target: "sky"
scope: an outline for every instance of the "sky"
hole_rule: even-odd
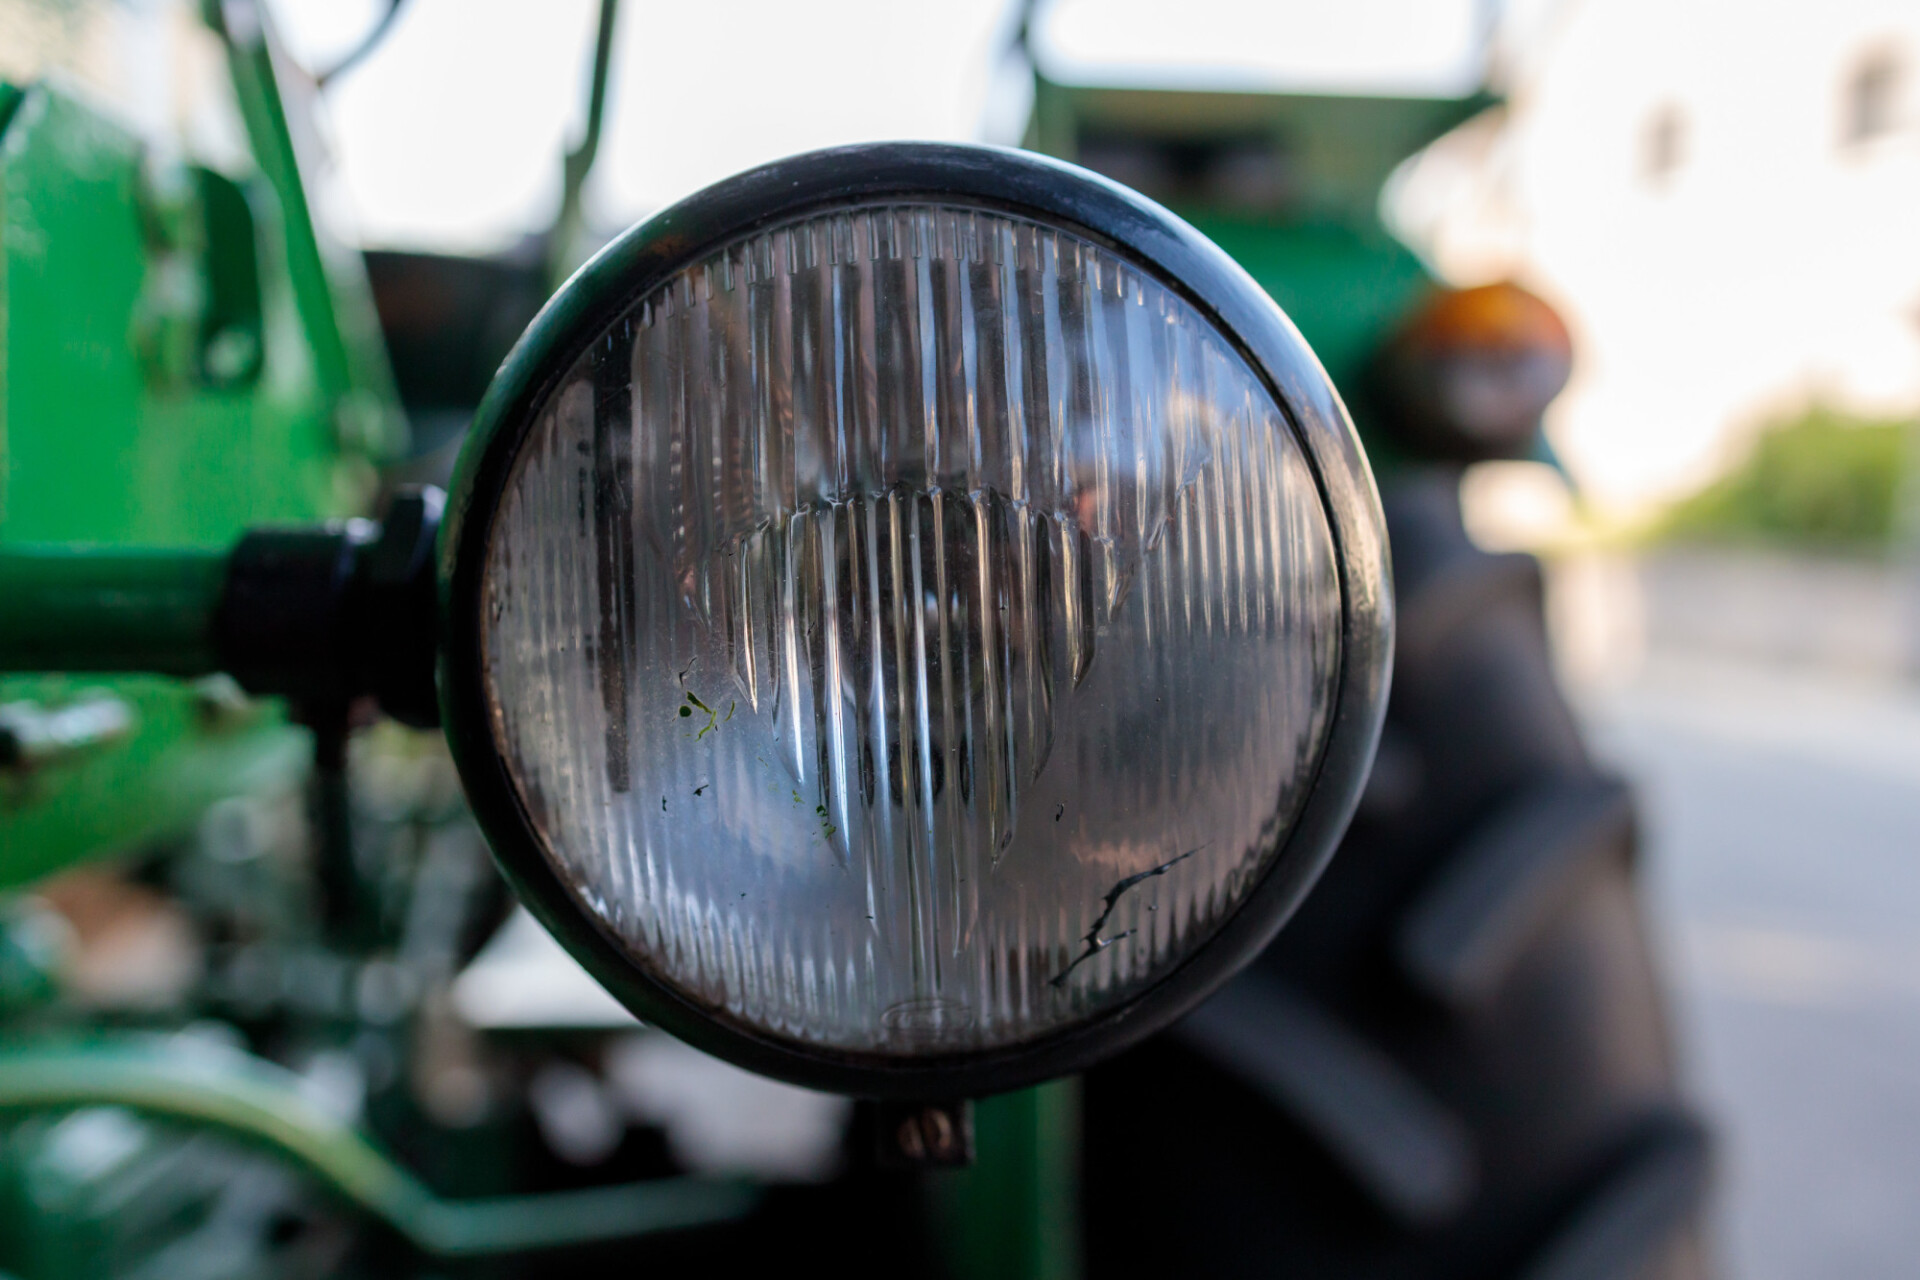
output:
[[[628,0],[619,13],[607,135],[587,197],[588,217],[609,233],[713,181],[768,159],[836,143],[897,138],[1015,141],[1028,102],[1024,67],[1008,54],[1015,16],[1011,0],[945,0],[938,4],[875,0],[714,0],[671,6]],[[410,0],[375,52],[328,85],[327,108],[344,212],[367,244],[483,251],[502,248],[550,221],[559,198],[559,157],[581,126],[597,3],[581,0]],[[1058,0],[1043,7],[1036,44],[1051,74],[1061,79],[1247,87],[1359,86],[1404,92],[1463,90],[1475,81],[1484,0],[1349,0],[1337,6],[1302,0],[1184,0],[1175,23],[1157,0]],[[275,0],[273,8],[288,44],[310,65],[326,65],[374,20],[378,0]]]
[[[1920,12],[1906,0],[1178,0],[1047,0],[1037,24],[1036,53],[1050,77],[1069,82],[1458,94],[1482,80],[1490,48],[1510,104],[1406,167],[1387,212],[1449,280],[1516,278],[1542,291],[1571,321],[1579,349],[1574,383],[1553,410],[1548,431],[1589,498],[1624,511],[1694,488],[1736,456],[1753,427],[1810,396],[1894,412],[1920,397],[1920,240],[1908,229],[1920,179],[1915,120],[1874,148],[1835,147],[1833,117],[1847,70],[1880,43],[1920,53]],[[1015,1],[713,0],[677,7],[627,0],[620,12],[606,137],[585,204],[591,226],[608,235],[704,185],[766,160],[829,144],[890,138],[1015,141],[1031,97],[1025,65],[1010,53]],[[327,88],[338,213],[369,245],[494,252],[550,224],[559,200],[560,157],[581,127],[598,0],[408,0],[384,44]],[[294,51],[322,66],[372,21],[381,0],[271,0]],[[1651,182],[1643,170],[1649,122],[1664,111],[1685,123],[1675,173]]]

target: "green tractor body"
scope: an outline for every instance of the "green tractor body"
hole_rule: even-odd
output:
[[[0,890],[29,888],[88,860],[143,859],[189,842],[212,805],[240,796],[312,798],[313,736],[279,700],[248,699],[214,668],[212,628],[228,551],[249,528],[366,516],[408,445],[401,387],[431,434],[472,412],[475,309],[459,291],[524,280],[518,267],[375,253],[374,284],[408,293],[383,338],[363,255],[329,237],[316,213],[318,168],[288,70],[244,3],[173,15],[200,78],[185,87],[229,127],[215,148],[183,112],[125,112],[59,70],[80,38],[55,22],[42,74],[0,84],[0,654],[0,780]],[[1172,207],[1237,258],[1288,312],[1351,402],[1374,346],[1433,280],[1379,220],[1380,188],[1399,161],[1489,102],[1069,87],[1039,78],[1029,146],[1109,173]],[[29,1117],[0,1140],[0,1220],[57,1184],[68,1200],[0,1228],[0,1265],[46,1276],[119,1270],[129,1257],[67,1247],[100,1234],[117,1182],[45,1174],[61,1116],[86,1107],[126,1107],[184,1128],[144,1131],[154,1167],[179,1155],[198,1125],[273,1153],[428,1253],[482,1255],[671,1225],[723,1221],[752,1207],[740,1187],[601,1188],[602,1200],[444,1203],[339,1124],[293,1103],[299,1082],[258,1059],[230,1070],[119,1045],[60,1044],[0,1051],[0,1113]],[[941,1179],[931,1199],[956,1275],[1073,1275],[1074,1083],[1062,1082],[981,1106],[979,1166]],[[508,1143],[476,1128],[455,1135],[376,1095],[368,1106],[438,1185],[493,1193],[512,1185]],[[312,1048],[367,1033],[339,1010],[270,1023],[277,1043]],[[8,955],[29,947],[0,919],[0,1012],[32,1003],[30,965],[11,996]],[[386,956],[327,958],[362,977]],[[244,1182],[256,1165],[229,1162],[205,1176]],[[71,22],[135,22],[104,5]]]
[[[326,238],[311,214],[302,117],[283,99],[267,44],[232,42],[201,26],[182,36],[211,61],[207,82],[184,87],[231,128],[217,156],[166,111],[127,121],[93,89],[62,74],[62,56],[78,57],[89,24],[134,27],[135,18],[96,6],[69,17],[77,31],[48,33],[44,77],[0,87],[0,551],[47,551],[0,569],[0,632],[19,642],[95,646],[108,629],[163,656],[204,645],[204,615],[218,587],[218,557],[251,525],[366,514],[378,484],[377,464],[402,448],[405,430],[358,254]],[[137,676],[0,676],[0,706],[20,757],[0,769],[0,886],[22,883],[81,859],[127,853],[184,833],[221,796],[298,784],[305,745],[273,708],[241,705],[226,687]],[[145,589],[128,592],[123,572],[95,580],[74,548],[126,550],[144,565]],[[61,716],[78,703],[117,708],[88,717]]]

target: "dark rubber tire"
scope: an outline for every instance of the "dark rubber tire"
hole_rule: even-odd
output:
[[[1600,1279],[1694,1280],[1706,1272],[1698,1222],[1708,1174],[1707,1137],[1684,1105],[1636,880],[1631,795],[1592,763],[1549,662],[1539,566],[1528,557],[1485,554],[1470,543],[1459,519],[1457,471],[1409,473],[1384,493],[1401,612],[1394,686],[1381,753],[1359,816],[1325,876],[1277,942],[1250,970],[1179,1027],[1088,1075],[1085,1088],[1085,1250],[1088,1276]]]

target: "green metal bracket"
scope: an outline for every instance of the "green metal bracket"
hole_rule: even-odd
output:
[[[1081,1273],[1079,1241],[1080,1080],[1074,1077],[975,1103],[975,1165],[929,1175],[931,1207],[951,1268],[958,1280],[1077,1280]]]
[[[565,155],[561,206],[549,238],[549,287],[557,288],[585,258],[581,243],[583,229],[582,197],[585,183],[595,163],[602,132],[613,41],[617,20],[618,0],[600,0],[596,33],[595,54],[583,135],[578,145]]]
[[[302,161],[303,138],[283,96],[274,45],[266,30],[266,17],[248,0],[237,5],[207,5],[206,16],[227,41],[230,73],[258,166],[273,188],[285,215],[287,265],[322,391],[331,404],[342,445],[381,458],[404,453],[406,425],[397,408],[390,369],[359,256],[326,236],[313,216]]]
[[[204,675],[217,670],[211,627],[224,582],[227,553],[219,550],[60,546],[11,546],[0,551],[0,671],[146,672],[173,675]]]
[[[758,1187],[744,1181],[686,1177],[576,1191],[455,1201],[439,1199],[356,1130],[309,1102],[292,1073],[249,1055],[196,1043],[126,1036],[0,1049],[0,1115],[110,1106],[213,1129],[271,1151],[309,1173],[340,1198],[384,1223],[421,1251],[444,1257],[476,1257],[574,1246],[731,1221],[748,1214],[761,1197]]]

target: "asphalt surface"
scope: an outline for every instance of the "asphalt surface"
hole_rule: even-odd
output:
[[[1696,1097],[1720,1134],[1716,1227],[1719,1270],[1731,1280],[1920,1277],[1920,689],[1891,678],[1717,657],[1657,653],[1628,684],[1581,698],[1597,751],[1638,783],[1655,930],[1666,950],[1685,1066]]]

